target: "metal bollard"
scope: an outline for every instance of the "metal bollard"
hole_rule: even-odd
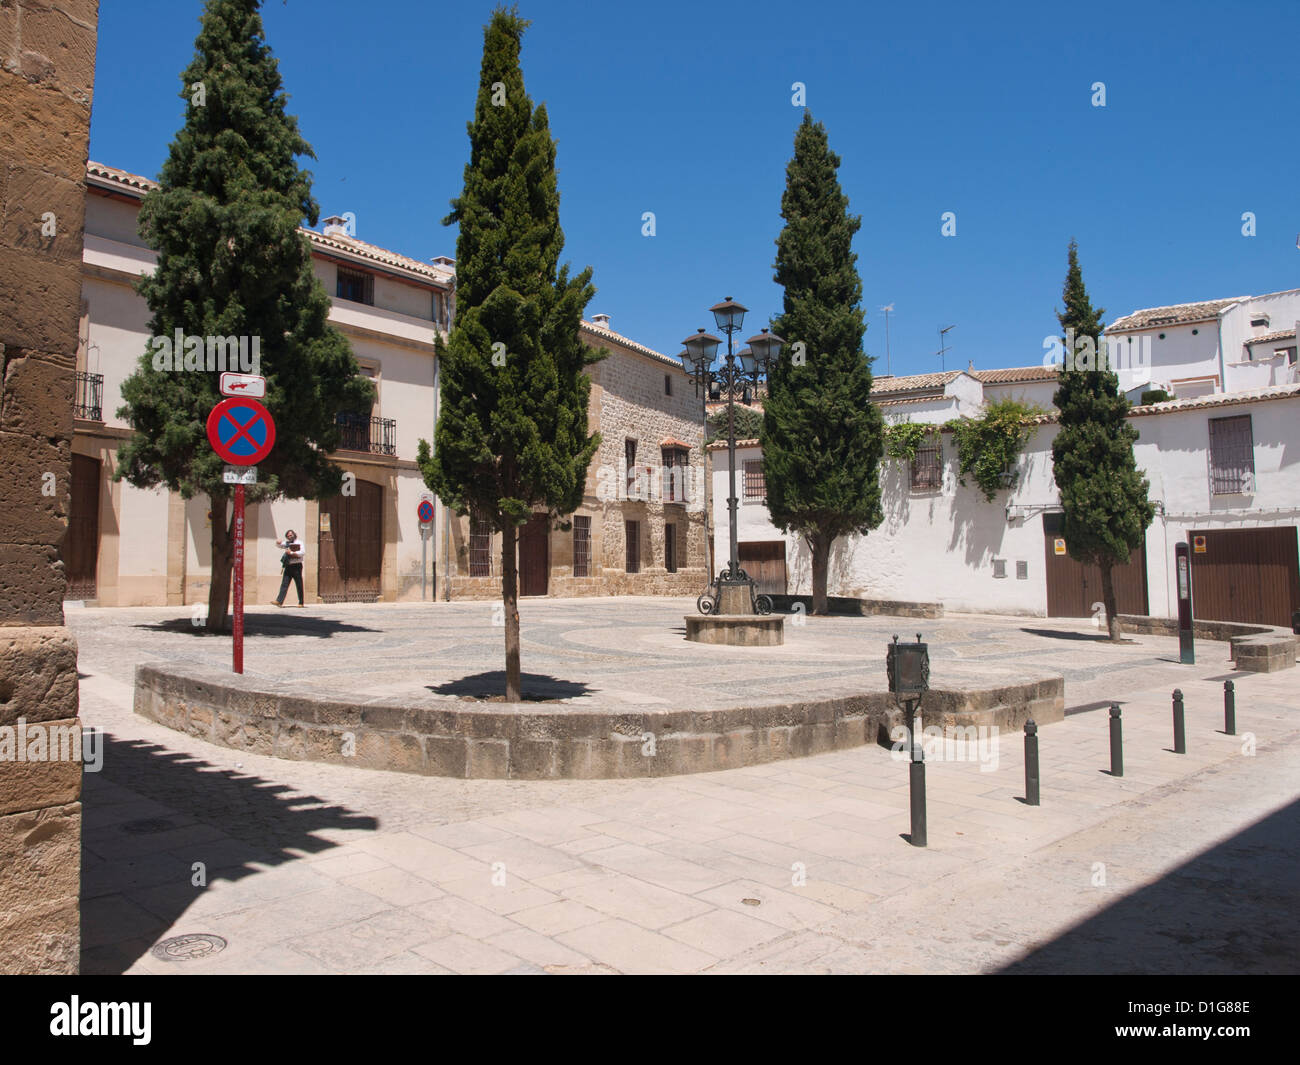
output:
[[[912,759],[909,770],[911,828],[910,842],[913,846],[922,847],[927,846],[927,831],[925,777],[925,768],[922,749],[916,741],[915,730],[913,730]]]
[[[1112,703],[1110,709],[1110,738],[1111,776],[1120,777],[1124,776],[1123,759],[1121,711],[1118,703]]]
[[[1174,740],[1173,751],[1177,754],[1186,754],[1185,729],[1183,694],[1180,689],[1175,689],[1173,693],[1173,720]]]
[[[1226,680],[1224,686],[1224,713],[1225,721],[1224,730],[1227,735],[1236,735],[1235,710],[1235,688],[1233,680]]]
[[[1024,729],[1025,767],[1025,790],[1027,805],[1040,806],[1040,774],[1037,724],[1031,719],[1026,722]]]

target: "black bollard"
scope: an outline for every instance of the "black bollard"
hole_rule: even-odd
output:
[[[1224,709],[1225,723],[1224,730],[1227,735],[1236,735],[1235,722],[1235,688],[1233,680],[1226,680],[1224,686]]]
[[[1031,719],[1024,726],[1026,804],[1036,806],[1040,805],[1040,775],[1037,724]]]
[[[1123,759],[1121,711],[1118,703],[1112,703],[1110,710],[1110,738],[1111,776],[1120,777],[1124,776]]]
[[[922,847],[927,846],[926,794],[925,789],[925,767],[922,750],[916,738],[914,728],[912,739],[912,759],[909,770],[911,827],[910,841],[913,846]]]
[[[1180,689],[1175,689],[1173,693],[1173,719],[1174,741],[1173,751],[1177,754],[1186,754],[1185,729],[1183,694]]]

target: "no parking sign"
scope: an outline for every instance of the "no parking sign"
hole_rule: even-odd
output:
[[[258,400],[242,397],[232,397],[219,402],[212,410],[207,421],[207,435],[212,446],[219,456],[232,465],[248,466],[257,464],[269,455],[275,443],[275,424],[269,412]]]

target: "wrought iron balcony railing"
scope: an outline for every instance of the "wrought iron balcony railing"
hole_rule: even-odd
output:
[[[341,433],[339,449],[394,456],[396,452],[396,420],[341,412],[335,417]]]
[[[102,421],[102,405],[103,375],[95,373],[75,372],[75,390],[74,417],[85,420]]]

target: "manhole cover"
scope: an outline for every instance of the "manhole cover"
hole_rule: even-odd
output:
[[[164,832],[177,827],[171,820],[164,818],[149,818],[126,822],[120,826],[122,831],[129,834],[151,834]]]
[[[189,934],[169,938],[158,943],[151,950],[152,956],[165,961],[185,961],[196,960],[211,956],[224,950],[228,942],[222,937],[210,934]]]
[[[745,898],[741,900],[743,904],[750,906],[757,906],[761,905],[761,901],[759,899],[751,898]]]

